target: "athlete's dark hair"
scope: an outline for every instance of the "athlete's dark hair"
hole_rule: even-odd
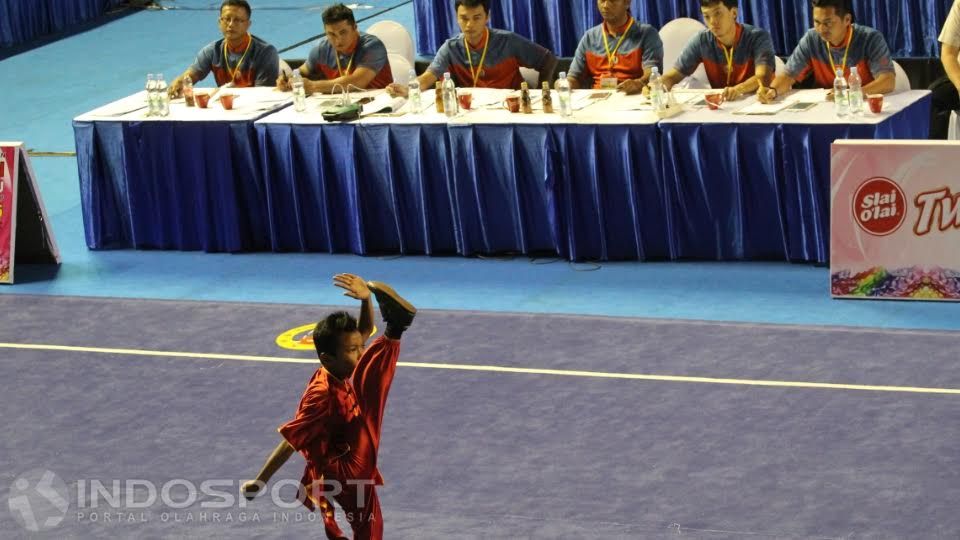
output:
[[[319,357],[323,353],[335,356],[337,352],[337,346],[341,335],[351,332],[358,331],[358,323],[356,319],[348,313],[344,311],[339,311],[330,314],[325,318],[317,323],[313,332],[314,347]]]
[[[354,26],[357,24],[352,10],[343,4],[341,3],[332,6],[323,11],[322,16],[324,26],[336,24],[343,21],[347,21]]]
[[[712,7],[716,5],[721,3],[730,9],[739,8],[739,0],[700,0],[701,8],[705,8]]]
[[[461,6],[468,8],[474,8],[479,6],[484,8],[485,13],[489,14],[489,9],[488,0],[455,0],[455,12]]]
[[[252,10],[250,4],[245,0],[224,0],[221,5],[220,10],[221,14],[224,7],[237,7],[245,9],[248,19],[252,16]]]
[[[833,7],[838,15],[842,17],[849,13],[853,19],[854,15],[854,11],[852,5],[851,0],[811,0],[812,4],[812,7],[826,8]]]

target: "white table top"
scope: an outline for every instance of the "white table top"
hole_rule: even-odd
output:
[[[591,90],[574,91],[575,112],[572,118],[566,119],[557,114],[544,114],[539,103],[540,91],[534,92],[534,114],[512,114],[501,106],[506,96],[519,94],[511,90],[469,89],[473,93],[474,109],[451,119],[434,111],[434,90],[424,92],[422,101],[424,112],[420,114],[409,114],[405,105],[398,114],[364,117],[355,124],[440,124],[461,125],[486,124],[625,124],[686,123],[801,124],[877,124],[930,93],[926,89],[885,95],[884,110],[879,114],[872,114],[868,109],[862,117],[841,119],[835,115],[833,103],[825,100],[826,90],[798,90],[785,95],[779,103],[788,104],[798,102],[816,103],[811,109],[798,112],[782,111],[767,115],[754,115],[742,114],[745,108],[757,104],[756,96],[749,96],[738,101],[726,103],[717,111],[694,105],[707,90],[682,90],[675,92],[675,98],[683,104],[684,112],[673,117],[661,120],[654,114],[648,100],[641,96],[628,96],[614,91],[603,99],[589,99],[604,92]],[[320,110],[339,97],[323,96],[310,96],[307,111],[299,113],[289,107],[261,119],[257,124],[324,124]],[[383,90],[350,95],[353,100],[382,94]],[[558,100],[554,91],[554,106],[558,109]]]
[[[235,95],[233,110],[224,110],[214,95],[207,109],[186,106],[183,98],[175,99],[171,104],[169,117],[146,117],[146,92],[142,91],[93,110],[77,117],[76,121],[127,121],[147,122],[166,121],[201,122],[220,121],[229,122],[254,120],[291,102],[291,94],[280,92],[268,87],[256,87],[252,88],[233,88],[221,90],[222,93],[230,93]],[[213,89],[197,88],[202,91],[212,91]]]
[[[452,118],[435,112],[433,89],[423,93],[423,113],[411,114],[405,104],[398,113],[367,116],[354,124],[446,124],[455,125],[492,124],[630,124],[651,125],[658,122],[672,123],[817,124],[877,124],[930,93],[924,89],[885,95],[884,109],[880,114],[866,113],[858,119],[841,119],[835,116],[833,103],[825,101],[825,90],[798,90],[783,97],[782,103],[805,102],[817,104],[813,108],[800,112],[782,111],[768,115],[740,114],[758,101],[753,96],[724,104],[720,110],[710,110],[701,106],[685,105],[682,114],[661,120],[653,112],[648,100],[641,96],[629,96],[616,92],[585,90],[573,91],[574,115],[568,119],[556,114],[543,114],[540,102],[540,91],[532,91],[534,113],[530,114],[509,113],[502,105],[507,96],[518,95],[518,91],[487,89],[469,89],[473,94],[473,109]],[[338,100],[340,96],[317,95],[307,98],[307,110],[301,113],[290,107],[282,108],[292,101],[291,94],[263,87],[224,90],[236,95],[234,109],[227,112],[213,99],[207,109],[187,108],[182,98],[171,102],[171,114],[166,117],[146,117],[145,90],[76,117],[76,121],[223,121],[227,122],[257,120],[257,124],[325,124],[320,111]],[[700,100],[703,90],[684,90],[674,93],[680,103],[694,103]],[[383,90],[350,94],[353,101],[383,94]],[[560,108],[555,91],[553,95],[555,109]]]
[[[689,124],[694,123],[706,124],[727,123],[756,124],[878,124],[904,108],[931,93],[926,90],[909,91],[885,95],[884,108],[879,114],[874,114],[865,109],[865,114],[859,118],[840,118],[836,116],[833,102],[825,101],[826,91],[821,89],[793,91],[778,101],[784,104],[796,102],[817,103],[814,107],[808,110],[799,112],[781,111],[771,115],[754,115],[740,114],[744,109],[757,103],[756,96],[751,96],[737,101],[724,103],[720,110],[710,110],[704,107],[690,108],[683,114],[661,121],[665,123]]]
[[[417,114],[408,114],[408,105],[404,105],[399,114],[364,117],[353,124],[439,124],[462,125],[485,124],[561,124],[568,123],[591,124],[655,124],[659,119],[652,111],[648,101],[641,96],[628,96],[617,92],[582,90],[575,91],[573,97],[575,111],[571,119],[564,118],[558,114],[544,114],[540,103],[541,91],[531,91],[534,114],[511,113],[502,106],[506,96],[519,95],[519,91],[478,88],[472,88],[473,98],[473,108],[451,119],[435,111],[435,91],[429,90],[424,92],[422,98],[423,113]],[[307,100],[307,110],[299,114],[291,107],[277,112],[259,120],[256,124],[325,124],[320,111],[341,96],[323,96],[310,96]],[[351,94],[351,100],[356,101],[363,97],[380,95],[384,90]],[[554,110],[559,110],[559,99],[553,91]],[[589,99],[598,95],[603,99]]]

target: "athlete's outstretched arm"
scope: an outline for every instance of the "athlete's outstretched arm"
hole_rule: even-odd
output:
[[[334,278],[334,284],[346,291],[344,295],[361,301],[361,309],[358,321],[358,328],[365,342],[373,333],[374,331],[373,305],[370,299],[371,293],[365,282],[361,277],[351,274],[337,274]]]
[[[255,479],[245,482],[241,487],[241,494],[249,500],[253,499],[279,469],[292,455],[295,450],[284,438],[274,450],[268,458]]]

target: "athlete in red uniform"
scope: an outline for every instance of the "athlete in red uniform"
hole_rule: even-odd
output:
[[[375,486],[384,484],[377,467],[377,458],[384,408],[399,356],[401,334],[412,322],[417,310],[385,284],[372,281],[366,283],[356,275],[340,274],[334,277],[335,285],[346,290],[345,295],[362,300],[360,322],[345,312],[332,313],[318,323],[314,331],[314,343],[322,366],[315,372],[302,396],[294,419],[278,428],[283,439],[273,452],[255,479],[244,483],[240,491],[251,500],[295,451],[299,451],[307,461],[302,481],[301,500],[311,510],[319,508],[322,513],[327,536],[331,539],[345,538],[334,518],[333,508],[328,497],[333,497],[342,508],[353,530],[355,540],[383,538],[383,521]],[[364,341],[373,333],[371,293],[376,297],[386,328],[384,334],[363,351]]]

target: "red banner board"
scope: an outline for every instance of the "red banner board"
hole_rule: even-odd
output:
[[[22,251],[29,254],[29,259],[36,259],[38,253],[42,254],[44,259],[60,262],[59,252],[48,220],[27,152],[21,142],[0,142],[0,283],[10,284],[14,282],[14,271],[17,260],[17,235],[18,225],[25,226],[24,222],[29,220],[29,230],[35,233],[29,239],[28,244],[35,242],[39,245],[24,245]],[[27,209],[23,215],[17,215],[20,208]]]

